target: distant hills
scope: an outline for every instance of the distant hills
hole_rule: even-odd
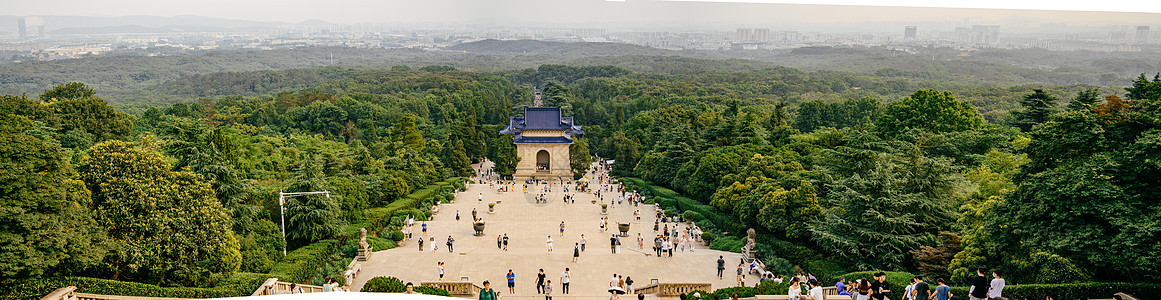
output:
[[[487,39],[480,41],[465,43],[447,47],[446,50],[486,53],[542,54],[550,54],[570,56],[597,56],[626,55],[630,54],[639,55],[688,55],[694,52],[666,50],[643,46],[619,43],[597,43],[593,42],[577,43],[556,42],[532,40],[503,40]]]

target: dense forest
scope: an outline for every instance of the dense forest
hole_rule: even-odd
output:
[[[637,73],[672,75],[697,74],[707,72],[746,72],[778,67],[796,68],[815,75],[866,76],[909,83],[923,87],[950,90],[955,87],[996,88],[1034,84],[1068,86],[1072,85],[1125,86],[1139,73],[1161,72],[1161,52],[1151,48],[1141,52],[1105,53],[1082,51],[1056,52],[1033,49],[991,49],[969,50],[970,56],[960,56],[960,48],[918,47],[905,51],[884,47],[813,47],[782,51],[675,51],[612,43],[562,43],[525,40],[521,41],[484,40],[437,50],[403,49],[366,49],[342,47],[309,47],[263,51],[251,50],[219,51],[182,55],[147,56],[143,53],[129,52],[114,55],[71,60],[39,61],[0,64],[0,94],[36,94],[55,85],[71,82],[82,82],[100,91],[115,107],[137,115],[152,106],[194,102],[197,97],[244,96],[273,96],[277,91],[306,88],[332,77],[325,73],[346,69],[381,70],[403,65],[415,68],[432,65],[441,65],[472,72],[510,72],[537,68],[546,63],[572,66],[618,66]],[[183,89],[195,75],[213,76],[205,79],[235,80],[240,77],[250,81],[226,89],[210,86],[194,90]],[[302,69],[295,72],[270,74],[271,70]],[[901,95],[879,95],[893,100]]]
[[[352,257],[358,228],[367,228],[376,249],[392,248],[404,216],[428,216],[425,206],[442,201],[472,173],[470,164],[488,157],[502,175],[511,175],[516,161],[511,138],[497,133],[539,87],[546,106],[561,106],[586,132],[572,147],[574,167],[583,171],[589,153],[616,160],[612,173],[672,214],[699,221],[718,250],[738,251],[746,228],[757,229],[759,257],[781,275],[801,270],[832,278],[853,271],[888,270],[948,278],[953,285],[964,286],[973,267],[1002,268],[1017,283],[1154,282],[1161,278],[1160,210],[1155,202],[1161,195],[1161,77],[1139,76],[1126,86],[1035,83],[1003,84],[776,67],[722,71],[735,61],[716,61],[701,71],[659,72],[605,65],[539,65],[534,68],[467,71],[444,65],[348,68],[334,67],[197,74],[130,84],[134,89],[106,95],[101,87],[72,82],[51,87],[33,98],[25,94],[0,96],[1,197],[8,208],[2,214],[0,281],[15,290],[2,296],[29,300],[63,285],[149,284],[138,289],[140,296],[221,297],[247,293],[268,276],[312,284],[342,271],[343,259]],[[287,235],[284,243],[279,232],[278,192],[331,190],[332,195],[291,198],[285,203]],[[677,57],[634,58],[660,68],[694,68],[702,59]],[[182,101],[138,103],[115,96],[173,95]]]

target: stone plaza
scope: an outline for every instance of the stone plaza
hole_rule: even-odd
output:
[[[625,205],[609,206],[607,215],[601,214],[601,205],[591,203],[598,198],[589,193],[571,191],[576,203],[564,204],[562,187],[555,183],[547,196],[547,203],[537,203],[535,197],[544,185],[529,185],[526,191],[522,190],[523,182],[518,182],[510,192],[498,192],[496,187],[485,184],[469,184],[465,192],[458,192],[455,202],[440,205],[439,210],[427,224],[427,236],[421,234],[421,221],[415,223],[412,239],[400,242],[397,248],[375,252],[361,265],[359,277],[352,283],[353,290],[359,290],[368,279],[378,276],[392,276],[416,284],[438,280],[437,262],[444,262],[445,274],[444,281],[469,281],[478,285],[487,280],[505,298],[544,297],[536,294],[535,283],[539,269],[543,269],[554,288],[554,299],[608,299],[609,281],[613,274],[633,278],[633,288],[648,286],[654,278],[660,283],[710,283],[713,289],[737,285],[735,273],[742,254],[712,250],[700,242],[694,251],[675,249],[673,258],[657,258],[652,251],[653,237],[659,233],[653,230],[655,206],[651,205],[629,206],[627,200]],[[610,237],[617,232],[617,223],[631,223],[629,234],[621,239],[621,253],[613,254],[610,250]],[[474,236],[471,213],[474,208],[486,224],[483,236]],[[566,267],[571,269],[570,293],[566,295],[561,292],[560,276]],[[576,264],[572,262],[574,245],[580,241],[582,233],[588,244]],[[515,294],[508,294],[505,276],[510,268],[515,274]],[[727,264],[723,279],[719,280],[716,275],[716,260],[723,255]],[[415,240],[433,237],[439,249],[432,253],[429,240],[421,252]],[[508,251],[497,248],[497,235],[509,235]],[[584,176],[591,182],[591,189],[601,188],[595,173],[590,172]],[[602,233],[599,229],[601,217],[608,217],[611,230]],[[747,287],[758,283],[757,275],[748,275],[745,280]],[[445,244],[449,235],[456,241],[450,254]],[[644,249],[638,249],[637,238],[639,232],[644,239]],[[551,235],[554,251],[549,254],[546,241]],[[491,168],[490,161],[474,167],[478,170]],[[632,213],[641,210],[641,221],[636,221]],[[494,213],[489,213],[488,203],[496,203]],[[563,236],[558,230],[562,221],[566,224]],[[604,203],[617,197],[607,192]],[[626,295],[621,299],[635,299],[637,295]],[[455,219],[458,210],[461,219]]]

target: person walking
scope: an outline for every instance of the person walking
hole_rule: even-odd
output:
[[[906,300],[915,300],[914,295],[914,288],[916,283],[916,279],[912,278],[909,283],[904,289],[904,294],[903,299]]]
[[[1002,275],[1000,270],[993,270],[992,272],[993,278],[990,283],[989,288],[987,295],[989,299],[995,299],[1002,298],[1002,292],[1006,284],[1005,280],[1000,276]]]
[[[610,247],[611,253],[615,254],[617,251],[616,252],[617,239],[615,235],[614,235],[610,237]]]
[[[932,300],[949,300],[950,296],[950,287],[948,286],[943,278],[939,278],[935,281],[937,282],[937,286],[935,289]]]
[[[872,293],[871,295],[873,299],[878,300],[883,300],[890,291],[889,283],[885,282],[886,273],[882,272],[875,273],[875,280],[871,284]]]
[[[576,243],[574,247],[574,252],[572,262],[577,263],[579,258],[580,252],[580,244],[578,243]]]
[[[512,269],[511,268],[507,274],[506,273],[507,284],[509,291],[510,294],[514,294],[515,278],[515,276]]]
[[[854,290],[856,295],[854,300],[869,300],[871,292],[871,286],[869,282],[868,282],[866,278],[861,278],[857,281],[857,285]]]
[[[620,253],[621,245],[622,244],[620,238],[616,235],[614,235],[615,241],[615,253],[619,254]]]
[[[552,300],[553,289],[551,285],[551,280],[548,280],[545,285],[544,289],[546,300]]]
[[[569,286],[571,278],[571,274],[569,268],[565,268],[565,272],[562,272],[560,280],[562,289],[562,294],[568,294],[569,292]]]
[[[583,233],[582,235],[581,233],[580,242],[580,248],[581,252],[584,252],[585,250],[586,240]]]
[[[626,293],[633,293],[633,291],[632,286],[634,281],[630,278],[632,277],[626,277],[625,280],[626,289]]]
[[[431,247],[431,252],[433,252],[434,253],[437,249],[437,245],[434,240],[434,237],[429,237],[429,243]]]
[[[498,235],[497,238],[497,247],[498,249],[502,249],[502,241],[503,243],[502,235]]]
[[[477,221],[479,220],[477,216],[478,213],[476,208],[473,208],[472,213],[473,221]]]
[[[418,242],[419,252],[423,252],[424,250],[424,239],[420,238],[419,237]]]
[[[643,238],[641,233],[638,233],[637,242],[638,242],[639,250],[643,250]]]
[[[912,298],[918,300],[930,300],[933,296],[930,292],[930,288],[928,284],[923,281],[923,276],[915,276],[914,279],[916,282],[913,288],[913,294]]]
[[[740,263],[737,267],[737,280],[738,286],[742,287],[746,286],[744,284],[744,264]]]
[[[549,235],[546,242],[547,244],[547,249],[549,254],[551,254],[553,249],[553,242],[551,236]]]
[[[719,258],[717,261],[717,275],[719,278],[719,280],[723,279],[723,273],[725,268],[724,265],[725,263],[724,256],[719,256]]]
[[[506,233],[505,233],[503,237],[503,249],[504,251],[508,251],[509,239]]]
[[[445,274],[445,269],[443,266],[444,263],[442,262],[437,262],[437,268],[439,279],[441,282]]]
[[[537,275],[536,284],[537,294],[539,294],[544,293],[545,289],[544,290],[545,284],[545,277],[546,277],[543,269],[539,269],[539,273]]]
[[[560,225],[559,232],[560,230],[560,236],[563,236],[565,231],[565,223],[563,220]]]
[[[498,295],[490,286],[490,281],[483,281],[483,288],[480,290],[478,300],[498,300]]]
[[[976,270],[978,276],[973,279],[971,286],[969,289],[969,300],[986,300],[988,297],[988,291],[990,287],[990,283],[986,277],[984,277],[985,272],[984,268],[981,267]]]
[[[809,280],[808,283],[810,288],[808,298],[812,300],[825,300],[825,295],[821,286],[819,286],[817,280]]]
[[[460,214],[459,210],[456,210],[455,219],[456,221],[460,221]]]
[[[446,243],[449,253],[452,253],[453,251],[453,245],[455,240],[453,239],[451,235],[449,235]]]
[[[483,192],[479,193],[478,198],[478,202],[482,202],[482,193]]]
[[[427,226],[425,221],[422,221],[421,224],[421,231],[422,235],[426,236],[427,232]]]

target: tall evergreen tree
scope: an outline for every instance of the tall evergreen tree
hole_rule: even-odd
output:
[[[1025,132],[1031,131],[1033,126],[1043,123],[1048,120],[1049,115],[1055,112],[1057,98],[1047,93],[1040,89],[1034,89],[1032,94],[1025,95],[1020,102],[1023,109],[1011,112],[1014,118],[1013,125]]]
[[[1071,100],[1067,107],[1068,110],[1073,110],[1090,109],[1095,106],[1099,104],[1100,100],[1100,95],[1099,90],[1094,88],[1095,89],[1089,89],[1078,92],[1075,98]]]

